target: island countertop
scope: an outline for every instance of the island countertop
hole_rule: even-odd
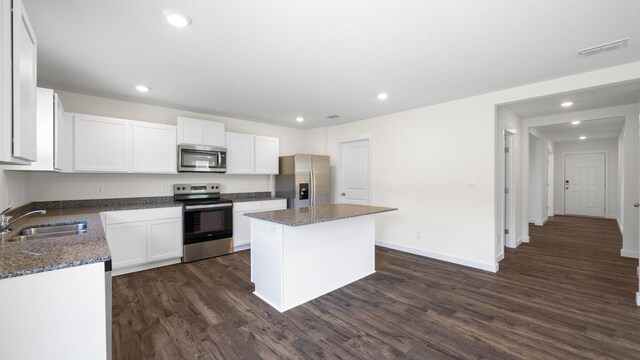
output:
[[[173,202],[173,198],[165,197],[143,198],[42,202],[32,203],[14,211],[14,218],[27,211],[38,209],[46,209],[48,214],[29,217],[15,224],[14,230],[4,236],[0,241],[0,279],[8,278],[111,260],[111,256],[99,212],[167,207],[181,207],[182,203]],[[52,225],[79,222],[87,222],[87,230],[84,234],[60,236],[47,238],[16,241],[7,241],[22,229],[33,226]]]
[[[268,211],[244,214],[245,216],[271,222],[294,227],[319,223],[380,213],[398,210],[397,208],[348,204],[333,204],[331,205],[325,205],[302,208]]]

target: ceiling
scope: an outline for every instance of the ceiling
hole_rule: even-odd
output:
[[[523,119],[565,113],[589,110],[608,107],[632,104],[640,102],[640,81],[636,81],[626,83],[600,87],[567,93],[557,94],[550,96],[527,100],[521,102],[505,105]],[[574,104],[570,107],[564,108],[559,105],[566,101],[570,101]]]
[[[180,0],[64,0],[23,0],[38,38],[38,85],[62,90],[302,128],[326,126],[382,115],[473,95],[640,60],[640,0],[565,0],[561,1],[513,0],[480,1],[472,0],[435,1],[411,0],[300,1],[294,0],[250,1]],[[627,48],[584,58],[577,58],[576,50],[627,37],[631,38]],[[180,10],[192,16],[193,24],[183,30],[169,26],[161,14],[164,9]],[[135,84],[144,84],[152,88],[147,94],[136,93]],[[381,102],[375,95],[387,91],[389,98]],[[301,124],[293,120],[298,116],[306,118]],[[331,114],[340,114],[336,119],[325,118]]]
[[[579,141],[579,136],[586,136],[585,141],[612,139],[616,139],[620,133],[624,125],[625,121],[625,117],[617,117],[613,118],[584,121],[577,125],[573,125],[569,123],[549,125],[545,126],[535,127],[535,129],[539,131],[553,142],[557,143]]]

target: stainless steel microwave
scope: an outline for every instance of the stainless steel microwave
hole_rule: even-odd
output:
[[[178,145],[178,172],[209,172],[222,173],[226,172],[226,148],[198,145]]]

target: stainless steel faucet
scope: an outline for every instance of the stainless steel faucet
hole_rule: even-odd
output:
[[[46,214],[46,210],[35,210],[22,215],[12,221],[8,221],[13,217],[10,216],[0,215],[0,234],[3,234],[8,232],[11,225],[20,220],[28,216],[36,214]],[[2,213],[4,214],[6,211]]]

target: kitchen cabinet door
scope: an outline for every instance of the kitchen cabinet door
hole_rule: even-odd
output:
[[[146,244],[147,230],[147,222],[131,222],[129,223],[114,224],[106,226],[107,239],[112,258],[112,265],[114,270],[145,263],[147,260],[147,248]]]
[[[227,174],[254,174],[255,169],[254,136],[245,134],[232,133],[226,132],[227,152]]]
[[[254,211],[250,211],[248,212],[234,213],[234,227],[233,232],[234,244],[234,248],[237,248],[241,246],[250,245],[251,238],[250,223],[250,218],[243,215]]]
[[[226,147],[225,130],[225,124],[220,122],[209,121],[203,120],[204,145],[220,147]]]
[[[202,121],[203,120],[184,117],[177,117],[177,144],[186,144],[203,145],[204,141],[204,131]]]
[[[185,117],[179,116],[177,119],[177,143],[180,144],[205,145],[210,146],[225,147],[225,123]]]
[[[132,158],[132,169],[134,173],[177,173],[177,161],[176,130],[175,126],[143,122],[133,121],[132,126],[133,138],[132,149],[133,153]]]
[[[86,115],[75,115],[74,120],[74,170],[78,172],[107,172],[124,173],[131,172],[132,166],[132,122],[128,120]]]
[[[241,209],[241,211],[234,212],[234,222],[233,226],[234,248],[243,247],[249,247],[251,242],[251,218],[244,215],[246,214],[256,212],[286,209],[286,199],[279,199],[277,200],[272,200],[249,202],[243,202],[239,203],[239,206],[234,205],[234,209]]]
[[[67,151],[69,148],[67,142],[71,141],[68,131],[67,119],[61,102],[58,94],[54,92],[53,97],[54,124],[53,145],[53,166],[54,170],[63,171],[67,171],[71,169],[67,162],[68,156]]]
[[[37,124],[36,93],[37,72],[36,68],[37,52],[37,40],[23,4],[21,0],[13,0],[13,32],[12,37],[13,61],[13,156],[24,160],[37,161],[37,137],[36,132]]]
[[[99,262],[0,280],[0,318],[2,322],[0,329],[0,359],[8,360],[59,359],[82,359],[105,360],[107,353],[106,331],[107,327],[105,308],[106,292],[105,271],[104,262]]]
[[[260,136],[255,136],[255,174],[272,174],[277,175],[279,172],[279,139],[277,138]]]
[[[151,221],[147,222],[147,261],[151,262],[182,257],[182,222],[181,218],[174,218],[172,219],[167,219]]]

